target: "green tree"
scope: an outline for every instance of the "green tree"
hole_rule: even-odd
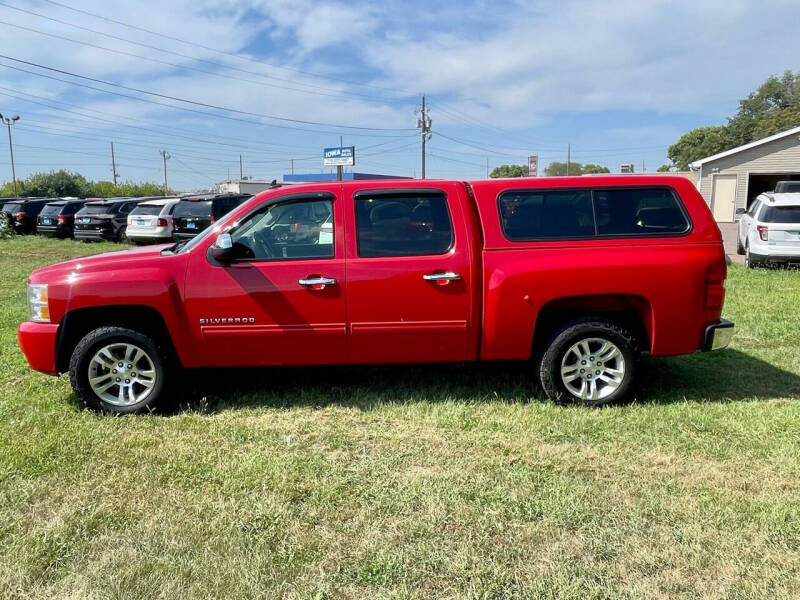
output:
[[[800,103],[796,106],[791,106],[775,111],[758,121],[753,131],[753,140],[764,138],[795,127],[800,126]]]
[[[733,147],[751,142],[764,136],[760,135],[759,125],[762,120],[774,118],[777,114],[790,107],[800,107],[800,74],[787,70],[780,76],[771,76],[755,91],[739,102],[739,107],[736,114],[728,120],[728,133]]]
[[[582,164],[575,162],[569,162],[569,170],[566,162],[553,161],[545,169],[545,174],[550,176],[578,175],[582,174]]]
[[[685,134],[674,144],[668,148],[667,156],[680,171],[688,170],[689,164],[694,161],[723,151],[735,146],[728,134],[726,126],[709,126],[695,129]]]
[[[673,166],[669,164],[663,164],[657,168],[657,172],[663,173],[670,172],[673,168]]]
[[[504,164],[493,169],[490,174],[490,178],[505,178],[524,177],[529,175],[529,168],[525,165],[508,165]]]
[[[146,196],[157,196],[163,194],[163,187],[155,183],[138,183],[127,181],[117,185],[109,181],[99,181],[95,182],[87,181],[83,175],[62,170],[45,173],[37,173],[17,182],[17,194],[21,196],[59,197],[67,196],[86,197],[102,197],[125,196],[137,197]],[[13,182],[6,182],[0,188],[0,197],[14,196]],[[169,194],[174,193],[168,189]]]
[[[610,171],[607,167],[591,163],[587,163],[582,167],[581,174],[599,174],[610,173]]]

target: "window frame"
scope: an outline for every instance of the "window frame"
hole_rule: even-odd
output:
[[[337,231],[335,210],[336,194],[327,192],[297,193],[271,198],[268,202],[258,205],[240,217],[236,221],[219,232],[232,234],[248,219],[258,213],[278,204],[292,204],[311,201],[315,202],[326,201],[331,202],[331,213],[333,226],[332,241],[333,254],[329,256],[305,257],[246,258],[236,258],[230,262],[235,263],[293,262],[315,260],[336,260],[336,231]]]
[[[451,252],[455,245],[456,237],[453,216],[447,191],[439,188],[380,188],[359,190],[352,194],[356,257],[363,260],[404,258],[405,257],[443,256]],[[401,197],[443,197],[447,213],[450,233],[450,243],[444,251],[437,253],[420,252],[377,256],[363,256],[361,252],[358,219],[357,201],[366,197],[384,198]]]
[[[510,188],[500,191],[496,199],[496,212],[501,232],[505,240],[512,243],[577,241],[615,239],[662,238],[685,237],[691,234],[694,224],[679,194],[670,186],[622,185],[624,186],[600,186],[596,187],[584,186],[574,187]],[[594,235],[589,236],[539,237],[513,240],[507,236],[501,215],[501,202],[503,194],[531,192],[558,192],[560,191],[570,192],[589,191],[592,208],[592,213],[594,224]],[[604,234],[599,232],[596,206],[595,193],[610,191],[629,191],[631,190],[665,190],[671,194],[687,224],[686,230],[680,232],[648,233],[650,232]]]

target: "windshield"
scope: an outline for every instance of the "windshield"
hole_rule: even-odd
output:
[[[131,213],[133,215],[143,215],[154,216],[159,215],[163,207],[164,206],[158,205],[154,205],[142,204],[133,209]]]
[[[44,207],[40,213],[40,215],[45,216],[49,216],[58,215],[64,205],[62,204],[49,204]]]
[[[82,215],[89,215],[108,214],[114,212],[115,205],[111,204],[88,204],[80,211]]]
[[[760,219],[762,222],[788,224],[800,224],[800,206],[765,206],[763,213]]]
[[[208,217],[211,213],[211,200],[204,201],[182,201],[177,204],[173,212],[174,217]]]

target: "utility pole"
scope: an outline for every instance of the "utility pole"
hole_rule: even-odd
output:
[[[293,176],[294,172],[294,159],[291,159],[291,173]]]
[[[242,156],[240,153],[239,157],[240,175],[240,181],[243,180],[243,163]]]
[[[426,142],[431,138],[430,130],[432,122],[427,112],[425,95],[423,93],[420,115],[417,121],[417,126],[421,131],[421,178],[426,179]]]
[[[163,159],[164,171],[164,193],[165,197],[168,193],[167,172],[167,160],[171,158],[171,155],[167,151],[162,149],[159,152]]]
[[[645,168],[645,161],[643,158],[642,163],[642,173],[645,173],[646,169]]]
[[[3,121],[7,125],[10,155],[11,161],[14,195],[17,196],[17,185],[15,173],[15,167],[13,151],[13,147],[11,133],[11,125],[20,119],[19,115],[15,115],[9,118],[3,116],[0,112],[0,121]]]
[[[114,147],[113,141],[110,142],[111,149],[112,169],[112,174],[115,187],[117,183],[118,174],[116,170],[115,156]]]
[[[567,161],[567,176],[571,175],[570,174],[571,151],[571,146],[572,145],[568,144]]]
[[[337,175],[336,180],[338,181],[342,181],[343,175],[343,166],[341,165],[337,165],[336,171]],[[343,143],[343,138],[344,137],[340,136],[340,148],[342,147]]]
[[[489,176],[489,159],[487,156],[486,161],[486,177],[488,180]]]

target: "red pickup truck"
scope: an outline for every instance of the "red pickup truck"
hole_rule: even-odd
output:
[[[669,176],[604,176],[473,181],[403,180],[340,182],[275,187],[247,201],[190,241],[79,258],[33,271],[28,281],[29,320],[18,327],[19,343],[32,368],[54,375],[68,371],[76,394],[87,406],[123,414],[148,409],[169,398],[169,387],[183,368],[242,366],[453,362],[529,360],[548,396],[556,401],[596,405],[624,399],[633,393],[640,357],[687,354],[726,346],[733,332],[733,324],[721,319],[727,270],[720,233],[704,201],[688,180]]]

